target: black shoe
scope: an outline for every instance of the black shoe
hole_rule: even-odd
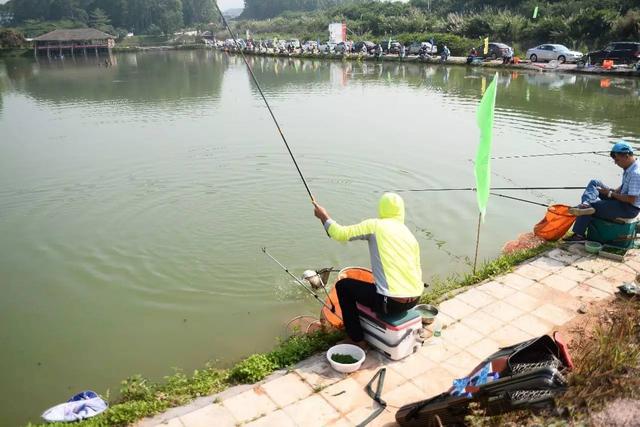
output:
[[[574,234],[570,236],[563,239],[564,242],[575,243],[584,243],[586,240],[587,239],[583,236],[576,234]]]

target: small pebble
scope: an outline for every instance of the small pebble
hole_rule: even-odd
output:
[[[579,307],[578,312],[581,314],[586,314],[587,312],[587,308],[585,304],[583,304]]]

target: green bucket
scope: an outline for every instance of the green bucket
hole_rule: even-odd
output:
[[[619,223],[599,218],[592,218],[587,229],[587,236],[588,240],[621,248],[628,249],[633,247],[636,235],[636,222],[628,224],[626,223]]]

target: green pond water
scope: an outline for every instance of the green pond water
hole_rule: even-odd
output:
[[[52,63],[22,59],[0,60],[0,379],[0,425],[18,425],[37,420],[42,411],[84,389],[115,394],[122,379],[137,373],[159,380],[175,367],[190,371],[213,359],[224,367],[249,354],[271,349],[289,319],[301,314],[317,314],[320,307],[259,250],[264,246],[294,272],[327,266],[368,265],[367,247],[363,243],[340,244],[329,240],[313,214],[308,195],[240,58],[209,51],[131,53],[116,56],[112,67],[70,58]],[[495,71],[477,68],[256,58],[249,58],[314,195],[340,223],[352,223],[376,213],[377,199],[384,190],[474,186],[473,165],[478,138],[475,109]],[[495,156],[606,150],[617,137],[640,143],[640,87],[639,80],[500,71],[493,151]],[[477,217],[474,192],[421,193],[404,191],[408,223],[421,244],[424,279],[470,270],[468,258],[473,256]],[[594,176],[615,183],[621,173],[606,155],[587,155],[493,160],[492,177],[494,186],[581,186]],[[497,257],[504,243],[527,231],[543,216],[545,208],[493,197],[481,233],[481,258]],[[523,191],[508,194],[544,203],[578,201],[579,191]]]

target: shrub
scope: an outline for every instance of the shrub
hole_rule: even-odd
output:
[[[20,48],[26,46],[26,41],[22,33],[12,29],[0,29],[0,48]]]
[[[261,380],[274,371],[278,366],[267,354],[254,354],[236,365],[230,372],[230,379],[237,382],[244,383],[254,383]]]

